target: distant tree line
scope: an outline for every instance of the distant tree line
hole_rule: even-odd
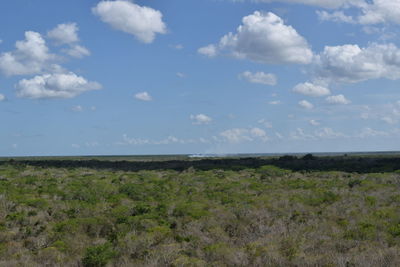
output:
[[[400,157],[396,156],[385,157],[373,156],[323,156],[317,157],[311,154],[308,154],[302,157],[287,155],[276,158],[262,158],[256,157],[234,158],[220,158],[192,160],[194,159],[182,160],[152,161],[117,161],[97,160],[93,159],[87,160],[60,159],[44,160],[16,160],[0,161],[0,164],[27,165],[46,168],[50,167],[63,168],[78,168],[80,167],[98,169],[109,169],[127,171],[152,170],[165,170],[169,169],[178,171],[182,171],[191,168],[202,170],[222,169],[225,170],[240,170],[248,168],[258,168],[265,165],[273,165],[284,169],[288,169],[294,171],[339,171],[363,173],[378,172],[392,172],[400,169]]]

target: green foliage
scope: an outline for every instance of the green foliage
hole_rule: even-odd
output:
[[[278,167],[271,165],[266,165],[257,169],[257,171],[260,175],[261,173],[261,179],[265,179],[269,177],[280,177],[290,173],[290,171],[288,170],[282,169]]]
[[[113,249],[111,244],[109,243],[104,243],[106,244],[94,246],[87,248],[84,256],[82,260],[82,262],[83,266],[88,267],[101,267],[106,266],[106,264],[116,256],[116,252]]]
[[[0,165],[0,255],[2,264],[6,266],[74,266],[79,262],[85,266],[290,266],[335,266],[343,264],[342,258],[359,266],[382,266],[400,261],[400,204],[398,174],[391,173],[377,174],[361,174],[338,171],[291,171],[271,165],[253,168],[238,165],[237,171],[220,169],[201,170],[192,168],[181,171],[168,170],[152,171],[117,171],[80,168],[40,168],[22,165]],[[308,160],[298,158],[276,159],[283,166],[306,164],[312,166],[320,164],[320,159]]]

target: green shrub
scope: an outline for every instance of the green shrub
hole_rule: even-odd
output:
[[[269,177],[281,177],[285,175],[290,173],[290,171],[288,170],[282,169],[278,167],[271,165],[266,165],[257,169],[257,171],[260,175],[261,173],[261,179],[265,179]]]
[[[106,264],[116,256],[116,252],[113,249],[110,243],[106,243],[102,245],[99,245],[87,248],[85,254],[84,258],[82,260],[82,264],[86,267],[101,267],[106,266]]]

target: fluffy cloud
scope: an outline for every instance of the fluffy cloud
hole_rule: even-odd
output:
[[[78,42],[79,40],[77,32],[78,32],[78,27],[76,23],[67,23],[65,24],[60,24],[55,28],[51,30],[47,33],[47,36],[55,41],[60,44],[68,44]]]
[[[204,47],[202,47],[198,49],[198,53],[202,54],[209,57],[213,57],[217,55],[218,51],[216,46],[212,44]]]
[[[144,101],[152,101],[152,99],[151,95],[146,92],[141,92],[136,94],[135,93],[134,97],[139,100]]]
[[[365,48],[361,48],[357,45],[351,45],[347,44],[342,46],[327,46],[321,54],[317,57],[315,63],[317,75],[322,78],[331,81],[353,83],[373,79],[385,78],[395,80],[400,78],[400,49],[393,44],[371,44]]]
[[[298,102],[298,105],[303,108],[306,109],[313,109],[314,105],[306,100],[301,100],[303,101]]]
[[[330,94],[330,90],[328,88],[311,83],[307,82],[306,83],[302,83],[298,84],[293,88],[293,92],[305,95],[314,97],[318,97],[328,95]]]
[[[309,120],[310,125],[315,126],[319,126],[320,124],[321,123],[316,120],[312,119],[313,120]]]
[[[274,63],[279,64],[290,63],[307,64],[311,62],[313,55],[306,40],[292,27],[284,24],[284,21],[278,16],[270,12],[264,13],[257,11],[252,14],[243,18],[242,21],[243,24],[238,27],[236,33],[229,33],[221,38],[220,42],[216,45],[210,45],[200,48],[197,52],[210,56],[214,56],[225,51],[237,58],[244,59],[248,59],[256,62],[267,63]]]
[[[269,139],[265,131],[259,128],[253,128],[249,129],[245,128],[233,128],[235,129],[231,129],[221,132],[220,135],[223,139],[223,141],[231,143],[239,143],[249,141],[260,140],[264,142],[269,140],[267,139]]]
[[[66,73],[46,74],[35,77],[31,79],[24,79],[18,82],[16,86],[17,90],[17,97],[36,99],[51,98],[71,98],[81,94],[82,93],[87,91],[100,89],[101,85],[95,82],[91,82],[80,76],[78,76],[74,73],[70,72],[71,73]]]
[[[0,94],[0,102],[4,101],[6,98],[3,94]]]
[[[259,2],[263,2],[267,3],[274,2],[282,2],[286,3],[303,4],[308,5],[317,6],[325,8],[334,9],[342,7],[357,6],[364,5],[364,1],[362,0],[255,0],[253,1]]]
[[[207,124],[211,122],[212,120],[213,119],[208,116],[203,114],[199,114],[195,115],[191,115],[190,118],[193,122],[193,124]]]
[[[350,104],[351,102],[350,100],[346,99],[344,95],[340,94],[338,95],[330,96],[326,98],[327,103],[334,104]]]
[[[358,18],[358,21],[362,24],[373,24],[384,23],[389,22],[399,24],[400,22],[400,0],[374,0],[373,2],[365,6],[362,10],[363,15]]]
[[[162,34],[166,33],[166,26],[162,20],[162,13],[149,7],[141,6],[138,5],[129,1],[121,0],[114,1],[100,1],[92,10],[94,14],[99,16],[102,21],[109,24],[114,28],[133,35],[139,40],[145,43],[152,43],[157,33]]]
[[[30,31],[26,31],[25,34],[25,40],[21,41],[17,41],[15,45],[16,49],[13,51],[0,54],[0,71],[8,76],[17,75],[25,75],[36,74],[42,72],[46,67],[51,60],[54,59],[54,55],[50,54],[47,46],[45,41],[39,33]]]
[[[260,72],[253,73],[249,71],[246,71],[238,75],[240,79],[244,79],[247,81],[251,83],[256,83],[268,85],[273,86],[277,84],[277,79],[275,75],[273,74],[268,73]]]
[[[349,6],[353,6],[360,9],[359,10],[360,15],[354,16],[345,15],[343,11],[335,11],[331,13],[324,11],[318,11],[317,14],[321,20],[326,20],[338,22],[355,23],[366,25],[388,23],[400,24],[400,0],[383,0],[361,1],[350,3],[349,2]]]
[[[73,57],[77,58],[81,58],[85,56],[89,56],[90,55],[90,51],[86,48],[82,46],[78,45],[73,45],[69,48],[64,50],[65,53]]]

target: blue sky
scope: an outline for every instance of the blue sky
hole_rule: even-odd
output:
[[[400,44],[399,40],[400,0],[241,0],[157,0],[147,1],[15,0],[2,2],[0,12],[0,116],[2,123],[0,134],[0,156],[57,155],[163,154],[198,153],[268,153],[400,150],[400,90]]]

